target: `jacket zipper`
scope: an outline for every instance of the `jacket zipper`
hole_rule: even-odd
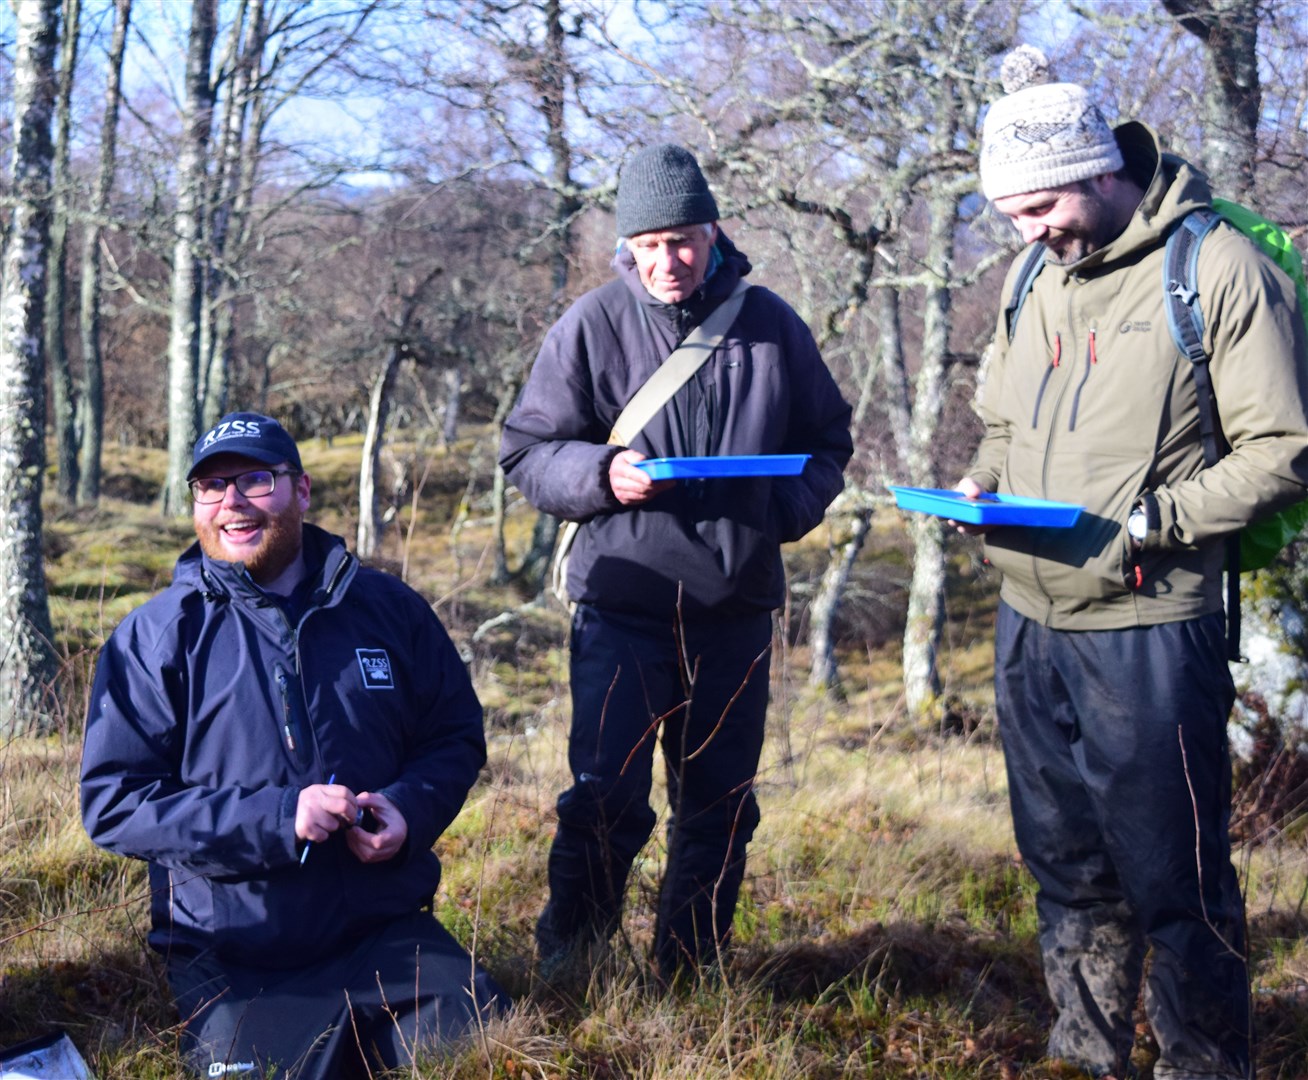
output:
[[[1089,331],[1087,360],[1084,373],[1077,386],[1072,405],[1069,422],[1069,431],[1075,431],[1081,393],[1090,375],[1093,368],[1097,363],[1096,336],[1096,328],[1092,326]]]
[[[1061,358],[1061,333],[1056,331],[1053,354],[1049,364],[1047,365],[1038,390],[1032,417],[1031,425],[1033,429],[1037,428],[1040,411],[1044,395],[1050,379],[1055,369],[1060,366]]]
[[[292,640],[292,653],[295,667],[293,680],[279,664],[276,669],[288,721],[300,737],[295,742],[288,734],[288,746],[297,753],[297,759],[302,767],[309,767],[317,756],[316,740],[312,740],[312,725],[308,714],[303,683],[303,666],[300,652],[301,632],[308,618],[328,604],[339,587],[351,578],[357,563],[355,559],[347,554],[338,564],[331,578],[311,599],[297,626],[291,626],[287,618]],[[325,771],[323,762],[318,760],[319,768]],[[280,606],[277,611],[286,617]]]

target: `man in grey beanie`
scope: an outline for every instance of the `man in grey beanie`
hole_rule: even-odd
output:
[[[992,104],[984,123],[981,172],[983,192],[1031,245],[1009,272],[989,370],[977,398],[986,433],[960,490],[973,497],[988,491],[1078,503],[1087,508],[1071,529],[995,528],[986,532],[986,555],[1003,576],[996,632],[996,701],[1017,843],[1039,886],[1037,904],[1046,982],[1057,1011],[1048,1053],[1100,1076],[1127,1076],[1146,949],[1152,950],[1144,1005],[1159,1046],[1157,1080],[1233,1080],[1252,1076],[1251,1018],[1242,897],[1229,852],[1230,770],[1225,724],[1235,695],[1227,663],[1221,583],[1229,537],[1247,523],[1303,498],[1308,480],[1308,404],[1304,329],[1292,283],[1242,235],[1221,221],[1197,249],[1198,300],[1205,322],[1202,344],[1222,430],[1206,441],[1200,411],[1202,367],[1180,352],[1170,329],[1163,274],[1167,239],[1187,221],[1205,220],[1212,195],[1203,174],[1162,150],[1155,133],[1137,122],[1110,128],[1083,87],[1048,81],[1048,65],[1038,51],[1023,46],[1004,62],[1005,96]]]
[[[650,801],[655,742],[660,738],[669,794],[668,851],[655,928],[654,957],[663,977],[717,961],[727,940],[758,811],[753,789],[764,730],[773,612],[785,597],[779,546],[816,528],[843,485],[842,471],[851,454],[850,413],[802,320],[780,298],[761,286],[743,287],[751,264],[718,227],[718,205],[694,157],[682,147],[664,143],[639,151],[623,169],[618,189],[616,279],[580,297],[549,332],[503,436],[500,463],[535,508],[581,525],[568,559],[566,583],[574,609],[571,642],[572,726],[568,751],[574,783],[558,800],[558,827],[549,860],[550,895],[536,932],[542,972],[583,971],[617,928],[630,867],[657,823]],[[649,458],[719,458],[725,455],[811,455],[801,474],[654,480],[639,464]],[[707,337],[694,354],[704,360],[683,383],[667,383],[664,362],[694,330]],[[620,415],[657,370],[662,402],[643,425]]]

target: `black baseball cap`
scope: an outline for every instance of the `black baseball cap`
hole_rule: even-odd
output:
[[[288,462],[297,471],[303,471],[296,443],[280,424],[271,417],[251,412],[238,412],[226,415],[212,428],[200,437],[194,446],[192,467],[186,478],[190,481],[203,460],[218,454],[225,453],[235,454],[273,465]]]

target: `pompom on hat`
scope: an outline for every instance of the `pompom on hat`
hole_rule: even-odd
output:
[[[1124,161],[1109,125],[1085,89],[1075,84],[1052,82],[1049,62],[1041,50],[1023,44],[1005,56],[1000,75],[1006,95],[991,105],[983,125],[980,167],[983,194],[990,199],[1054,188],[1120,169]]]

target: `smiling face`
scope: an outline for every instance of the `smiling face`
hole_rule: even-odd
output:
[[[716,224],[683,226],[673,229],[642,233],[628,239],[626,243],[634,258],[641,282],[650,294],[664,303],[673,304],[687,300],[704,281],[717,234]]]
[[[1119,234],[1125,223],[1111,194],[1114,178],[1108,175],[1044,190],[1001,197],[994,200],[994,207],[1011,220],[1026,243],[1042,242],[1048,250],[1047,260],[1057,265],[1071,265],[1099,249]]]
[[[234,483],[228,483],[221,502],[193,504],[193,524],[202,549],[210,558],[232,563],[243,562],[254,581],[267,586],[296,561],[301,552],[303,517],[308,508],[311,483],[307,474],[277,475],[274,489],[269,495],[253,497],[242,495]],[[250,470],[286,469],[287,465],[274,466],[236,454],[219,454],[205,460],[195,472],[195,478],[231,477]]]

